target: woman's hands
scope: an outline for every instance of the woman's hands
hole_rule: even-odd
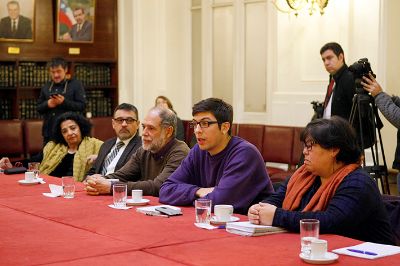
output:
[[[273,205],[266,203],[259,202],[261,203],[257,204],[256,204],[250,207],[248,214],[249,221],[254,224],[265,225],[272,225],[273,220],[275,212],[277,207]]]

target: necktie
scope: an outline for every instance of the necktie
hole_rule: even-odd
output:
[[[332,94],[334,85],[335,82],[333,78],[332,77],[329,85],[327,91],[326,97],[324,103],[324,107],[325,109],[328,104]]]
[[[12,31],[13,33],[16,32],[16,20],[13,20],[12,23]]]
[[[82,26],[82,24],[78,24],[78,28],[77,31],[79,32],[81,30]]]
[[[121,141],[116,144],[106,158],[104,162],[103,167],[101,173],[103,175],[105,175],[107,172],[107,168],[109,165],[111,163],[118,153],[121,147],[125,145],[124,142]]]

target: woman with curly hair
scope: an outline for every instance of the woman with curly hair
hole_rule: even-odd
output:
[[[89,155],[97,154],[103,142],[95,138],[90,137],[91,125],[89,121],[81,115],[73,112],[68,112],[61,115],[56,121],[54,128],[53,127],[54,136],[52,140],[46,144],[43,150],[43,158],[40,167],[41,173],[57,177],[68,176],[74,176],[76,181],[83,181],[85,176],[91,165],[88,161]]]

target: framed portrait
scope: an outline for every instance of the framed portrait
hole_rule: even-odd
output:
[[[95,11],[95,0],[57,0],[57,15],[56,38],[56,42],[73,43],[93,43],[94,39]]]
[[[35,8],[35,0],[0,0],[0,41],[27,42],[33,42],[34,38],[34,34]]]

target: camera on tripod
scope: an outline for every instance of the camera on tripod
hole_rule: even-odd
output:
[[[362,84],[361,86],[362,77],[364,76],[369,77],[369,73],[370,73],[375,77],[376,77],[371,68],[371,66],[367,58],[363,58],[361,59],[349,66],[349,70],[353,73],[355,81],[355,85],[356,93],[361,94],[368,94],[368,92],[364,90]]]

